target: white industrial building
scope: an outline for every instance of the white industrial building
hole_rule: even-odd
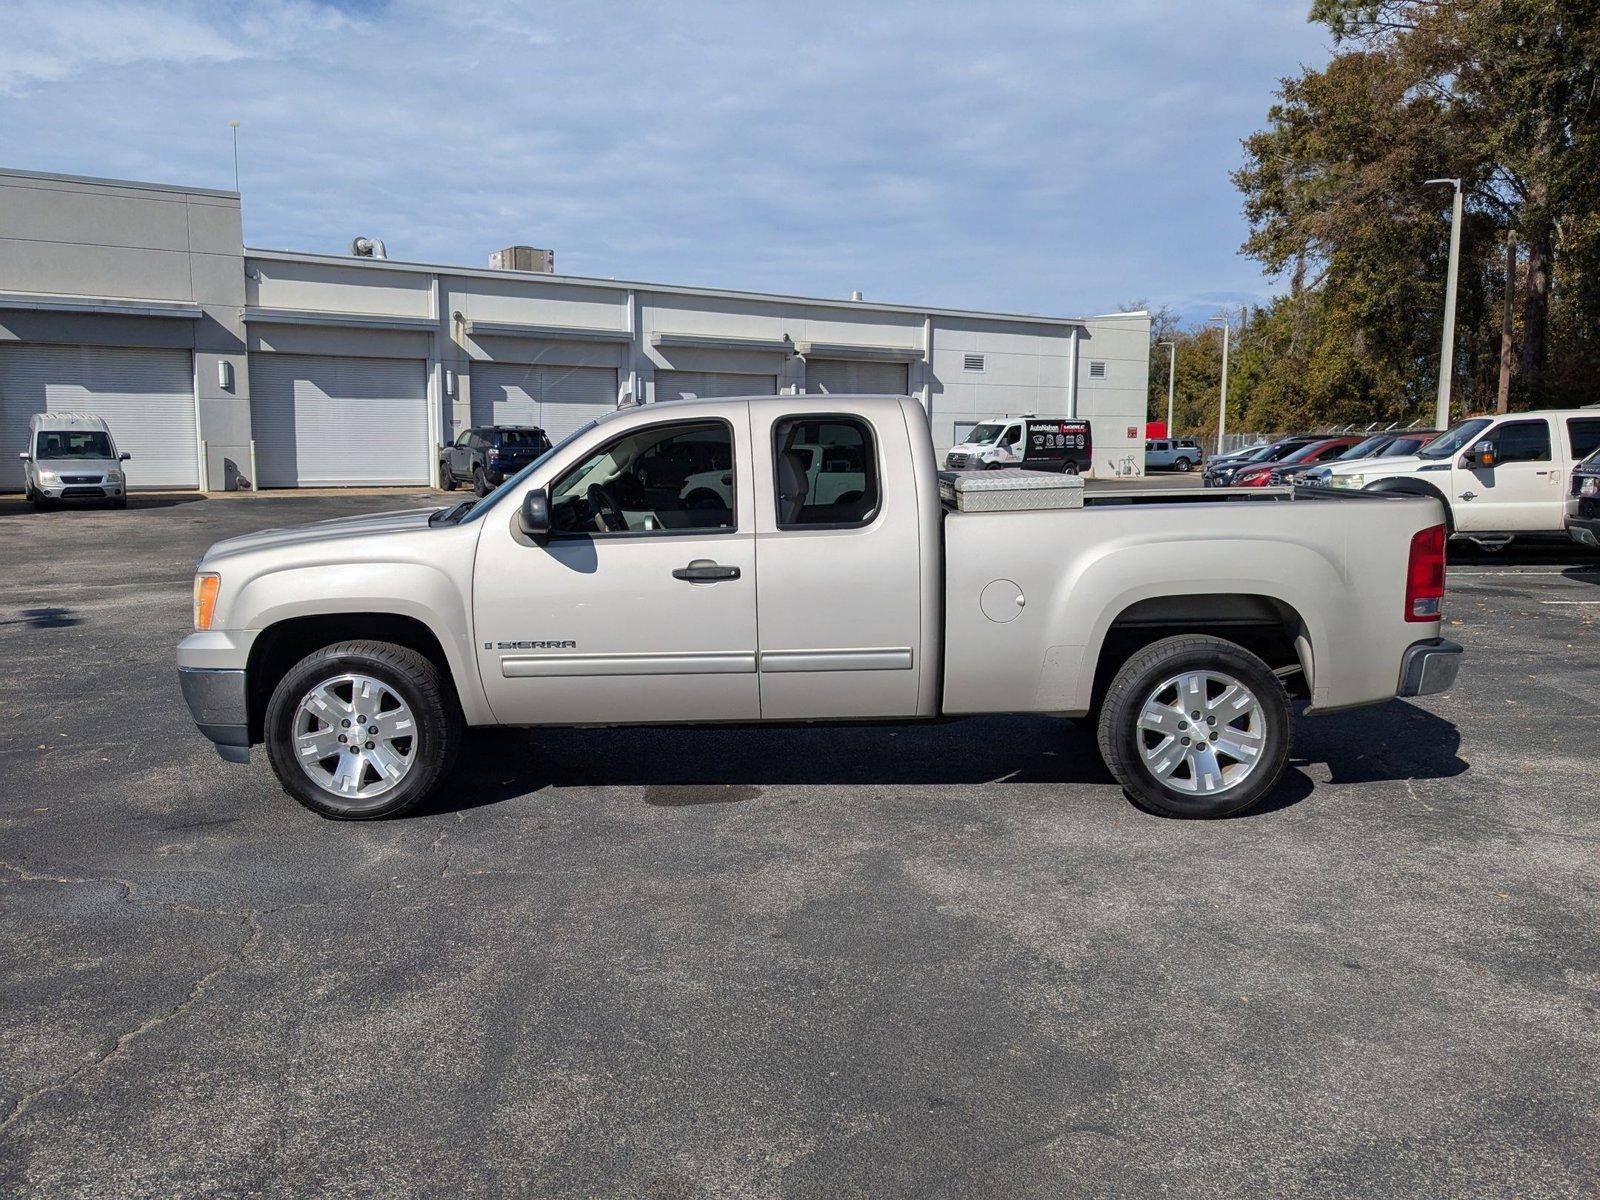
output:
[[[100,413],[129,452],[132,487],[204,488],[430,484],[437,482],[438,449],[469,425],[506,422],[539,424],[557,439],[597,413],[625,404],[680,397],[793,392],[889,392],[915,395],[927,406],[941,450],[983,418],[1004,414],[1077,415],[1093,421],[1096,473],[1142,468],[1150,321],[1145,313],[1073,318],[961,311],[847,299],[833,300],[346,256],[245,249],[236,193],[0,170],[0,488],[17,490],[28,414],[49,409]]]

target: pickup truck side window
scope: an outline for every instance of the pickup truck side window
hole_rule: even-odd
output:
[[[1596,449],[1600,447],[1600,418],[1568,418],[1567,423],[1570,450],[1573,461],[1579,461],[1585,458]]]
[[[777,522],[778,528],[845,528],[866,526],[874,520],[879,510],[879,482],[875,444],[869,425],[859,418],[839,415],[785,417],[774,425],[774,460]]]
[[[1548,421],[1542,420],[1516,421],[1503,424],[1495,430],[1493,436],[1496,446],[1496,458],[1502,462],[1541,462],[1550,460],[1551,451]]]
[[[723,420],[666,423],[633,430],[606,444],[560,478],[550,490],[551,524],[555,532],[579,536],[656,535],[678,533],[731,532],[735,530],[735,481],[732,428]]]

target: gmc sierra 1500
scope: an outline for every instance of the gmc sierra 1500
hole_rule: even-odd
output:
[[[1437,499],[1318,491],[1120,493],[1088,497],[1080,507],[985,505],[977,512],[943,501],[927,415],[912,397],[786,396],[645,404],[590,422],[481,501],[257,533],[216,544],[197,566],[194,633],[178,648],[183,691],[200,728],[232,762],[260,743],[286,790],[326,817],[366,818],[397,814],[435,789],[459,750],[463,727],[903,719],[1009,712],[1092,716],[1107,765],[1135,802],[1171,816],[1217,816],[1243,810],[1274,788],[1290,752],[1293,693],[1314,713],[1449,688],[1462,648],[1439,638],[1445,532]],[[687,485],[717,471],[717,488]]]

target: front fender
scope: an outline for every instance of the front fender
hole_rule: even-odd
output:
[[[287,620],[351,613],[385,613],[416,619],[433,633],[447,660],[464,714],[470,724],[492,722],[473,651],[470,601],[445,570],[423,563],[403,561],[365,561],[353,563],[291,567],[262,573],[247,580],[229,601],[229,625],[260,631]]]

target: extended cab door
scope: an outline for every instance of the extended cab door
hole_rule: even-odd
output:
[[[912,439],[898,401],[851,401],[846,411],[828,408],[828,397],[795,396],[751,406],[752,439],[759,468],[755,484],[761,711],[764,720],[918,716],[920,680],[935,669],[923,647],[936,645],[938,612],[924,622],[924,554],[936,555],[937,517],[933,515],[931,536],[922,525],[924,499],[912,479]]]
[[[594,724],[757,719],[760,713],[756,665],[756,561],[748,405],[675,406],[670,420],[644,411],[601,423],[543,466],[485,517],[474,567],[475,648],[487,697],[497,719],[506,724]],[[535,540],[523,534],[517,510],[529,486],[543,486],[548,492],[552,530]],[[692,477],[710,470],[729,480],[724,493],[697,487]]]
[[[1458,532],[1495,532],[1560,530],[1564,508],[1562,483],[1565,473],[1553,452],[1551,424],[1546,417],[1511,418],[1495,425],[1465,449],[1453,474],[1456,495],[1451,498]],[[1487,440],[1494,448],[1494,464],[1489,466],[1478,465],[1473,454],[1476,444]]]

